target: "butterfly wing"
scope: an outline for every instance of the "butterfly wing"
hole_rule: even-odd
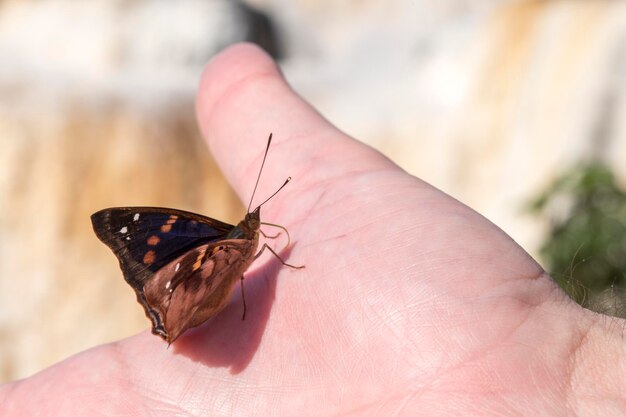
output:
[[[157,271],[151,280],[146,283],[143,294],[147,308],[155,314],[153,321],[158,323],[154,331],[170,343],[187,329],[199,325],[222,310],[228,303],[234,287],[253,260],[258,241],[257,237],[250,239],[226,239],[199,246],[183,254]]]
[[[111,248],[118,259],[125,279],[136,292],[138,300],[143,306],[147,316],[153,320],[153,332],[158,333],[162,325],[146,301],[144,291],[145,284],[165,265],[169,264],[183,254],[203,245],[224,239],[235,226],[207,217],[185,211],[166,208],[144,207],[121,207],[101,210],[91,216],[92,223],[95,233],[101,241]]]

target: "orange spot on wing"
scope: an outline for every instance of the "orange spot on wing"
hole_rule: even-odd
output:
[[[202,250],[198,255],[196,260],[192,267],[192,271],[195,271],[200,268],[203,259],[206,252],[206,250]]]
[[[150,237],[149,237],[147,241],[147,244],[151,246],[155,246],[160,242],[160,238],[158,236],[154,235]]]
[[[171,215],[163,226],[160,228],[163,233],[167,233],[171,231],[172,227],[172,225],[176,222],[178,217],[175,215]]]
[[[156,257],[155,253],[153,250],[149,250],[151,251],[146,252],[143,258],[143,263],[147,265],[151,264],[155,261]]]

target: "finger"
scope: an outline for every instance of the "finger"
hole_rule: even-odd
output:
[[[255,201],[269,194],[277,188],[287,176],[292,176],[299,186],[333,175],[340,176],[344,171],[365,170],[382,165],[395,166],[379,153],[341,133],[292,90],[283,77],[274,61],[258,47],[248,44],[240,44],[231,47],[214,57],[207,66],[202,76],[197,99],[197,116],[201,130],[223,172],[245,202],[250,197],[260,165],[268,136],[273,132],[273,140]]]

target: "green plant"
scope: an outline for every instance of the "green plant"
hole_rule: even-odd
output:
[[[599,297],[605,297],[610,292],[616,304],[624,303],[623,291],[626,287],[626,193],[619,187],[611,170],[601,163],[594,162],[580,165],[565,172],[531,202],[530,211],[535,214],[548,217],[550,222],[549,232],[540,253],[545,266],[559,284],[579,303],[593,309],[595,303],[607,304],[605,300],[598,301]]]

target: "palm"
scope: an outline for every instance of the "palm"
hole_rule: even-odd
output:
[[[292,251],[282,252],[288,263],[307,265],[304,270],[289,270],[266,253],[251,269],[245,279],[248,316],[242,323],[240,295],[214,320],[185,334],[170,348],[146,332],[132,338],[83,353],[21,384],[19,388],[32,397],[27,384],[47,387],[45,408],[60,410],[60,415],[107,415],[122,411],[130,414],[158,410],[154,415],[186,414],[235,415],[418,415],[441,415],[448,408],[464,415],[509,413],[546,414],[550,403],[564,400],[559,379],[568,371],[561,351],[552,350],[567,325],[562,314],[581,314],[577,308],[564,300],[536,263],[499,229],[463,205],[405,173],[377,153],[336,131],[288,90],[259,53],[244,47],[217,60],[208,70],[199,100],[199,117],[225,173],[243,198],[248,196],[263,149],[264,135],[274,130],[275,138],[257,196],[267,195],[289,174],[295,180],[261,210],[263,220],[287,225],[292,235]],[[254,70],[245,64],[246,57],[262,67]],[[245,77],[247,72],[258,71],[258,77]],[[250,127],[262,133],[251,138]],[[281,239],[268,243],[281,247]]]

